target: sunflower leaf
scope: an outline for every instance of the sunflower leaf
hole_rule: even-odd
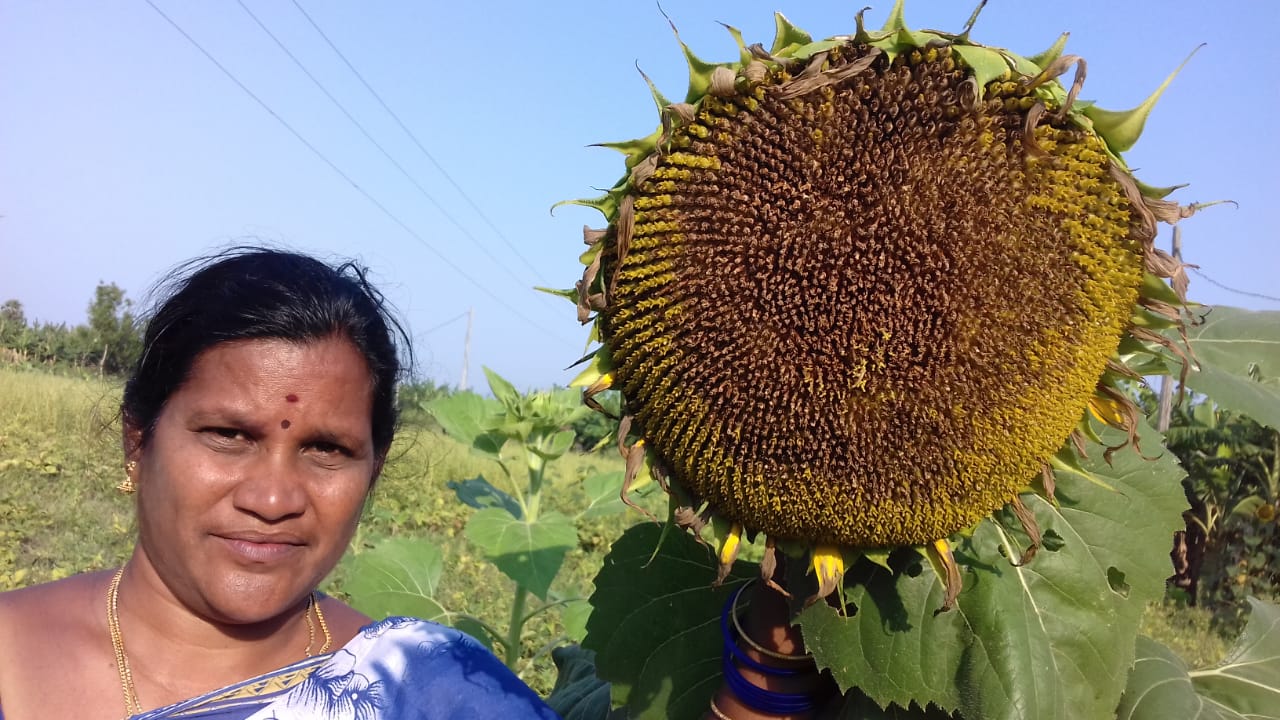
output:
[[[521,399],[521,395],[511,383],[487,367],[482,367],[487,378],[490,389],[496,399],[509,407],[517,402]]]
[[[585,478],[582,482],[582,488],[587,500],[586,505],[579,511],[577,518],[593,518],[616,514],[626,510],[626,506],[621,499],[618,489],[623,486],[624,478],[624,471],[601,473]]]
[[[427,412],[434,417],[449,436],[468,446],[475,454],[498,461],[506,438],[494,432],[494,425],[502,412],[502,405],[496,401],[471,392],[457,392],[434,400],[426,405]]]
[[[1280,719],[1280,607],[1250,597],[1251,614],[1248,623],[1236,644],[1223,661],[1209,668],[1193,671],[1189,675],[1198,693],[1251,718]]]
[[[630,528],[615,542],[594,582],[596,589],[590,599],[593,609],[582,646],[597,652],[597,674],[612,683],[614,704],[627,706],[631,720],[701,717],[721,680],[720,656],[722,640],[719,625],[721,609],[731,593],[750,577],[758,576],[758,566],[739,562],[721,587],[710,587],[717,566],[710,550],[683,532],[671,532],[662,540],[662,525],[647,522]]]
[[[832,716],[835,720],[955,720],[953,716],[934,706],[923,709],[917,706],[906,708],[893,705],[883,709],[860,692],[852,691],[844,698],[837,713]]]
[[[847,593],[857,610],[844,619],[828,606],[817,604],[798,616],[808,646],[843,688],[857,687],[880,705],[932,704],[965,717],[1002,718],[1104,717],[1116,707],[1135,651],[1133,642],[1144,606],[1162,593],[1167,569],[1162,552],[1138,553],[1133,548],[1164,548],[1186,505],[1177,481],[1182,472],[1168,455],[1149,462],[1131,450],[1117,452],[1107,466],[1102,446],[1092,444],[1082,469],[1116,489],[1109,490],[1074,473],[1057,473],[1058,508],[1037,496],[1023,498],[1042,529],[1064,539],[1057,552],[1042,552],[1022,568],[1011,565],[1028,543],[1026,538],[993,521],[984,521],[971,536],[953,543],[965,584],[955,611],[934,616],[943,599],[943,585],[929,569],[897,567],[894,574],[875,567]],[[1157,434],[1143,425],[1143,448],[1157,448]],[[1104,443],[1116,445],[1124,438],[1110,429],[1103,436]]]
[[[486,557],[511,579],[524,586],[540,599],[545,600],[549,587],[559,570],[568,551],[577,545],[577,530],[572,520],[556,512],[544,512],[534,521],[513,518],[505,509],[489,507],[478,511],[469,520],[465,531],[468,539],[485,553]]]
[[[829,667],[843,691],[855,687],[883,707],[891,703],[905,707],[913,701],[932,703],[952,711],[960,705],[959,687],[955,681],[955,665],[969,636],[960,613],[933,614],[943,604],[944,588],[931,570],[919,571],[924,557],[916,557],[913,577],[905,571],[897,577],[875,565],[865,577],[865,581],[847,589],[846,598],[857,610],[852,617],[843,618],[825,604],[816,604],[799,616],[807,647],[823,666]],[[918,645],[916,640],[927,640],[928,645]]]
[[[1203,322],[1188,328],[1187,335],[1199,367],[1188,375],[1187,385],[1195,391],[1209,396],[1215,403],[1247,415],[1258,422],[1280,430],[1280,311],[1251,311],[1228,307],[1212,307],[1203,316]]]
[[[343,563],[347,573],[343,589],[352,599],[352,607],[369,616],[378,619],[400,615],[445,622],[452,620],[452,615],[435,597],[443,566],[441,551],[438,545],[425,539],[411,538],[391,538],[380,542],[373,548],[347,558]]]
[[[1130,674],[1127,686],[1116,715],[1117,720],[1152,720],[1176,717],[1191,720],[1243,720],[1237,713],[1226,714],[1214,704],[1206,706],[1202,698],[1198,698],[1189,678],[1187,666],[1172,650],[1158,642],[1144,636],[1138,636],[1136,645],[1135,664]]]
[[[577,598],[567,602],[561,612],[562,622],[565,628],[564,633],[569,640],[580,643],[586,633],[586,625],[591,613],[591,607],[585,598]]]
[[[1219,664],[1203,670],[1188,671],[1184,662],[1168,648],[1146,637],[1138,637],[1135,665],[1117,713],[1118,720],[1161,720],[1172,717],[1194,720],[1275,720],[1280,719],[1280,607],[1250,598],[1252,613],[1243,633],[1231,653]]]

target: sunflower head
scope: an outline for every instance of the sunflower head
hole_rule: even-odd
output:
[[[641,438],[644,455],[694,502],[741,528],[813,546],[859,548],[911,545],[930,547],[1013,501],[1041,475],[1090,410],[1112,424],[1131,427],[1132,404],[1113,387],[1128,374],[1117,348],[1157,337],[1151,328],[1177,324],[1184,278],[1179,264],[1153,247],[1157,218],[1177,208],[1136,183],[1119,154],[1134,141],[1152,101],[1128,113],[1110,113],[1076,102],[1080,81],[1064,86],[1057,78],[1074,69],[1081,79],[1085,62],[1056,48],[1032,59],[973,43],[967,34],[910,31],[898,5],[883,31],[856,34],[816,42],[780,17],[772,50],[743,45],[737,62],[710,65],[689,54],[692,81],[686,103],[660,101],[662,126],[647,138],[613,145],[626,153],[629,171],[607,195],[589,202],[608,218],[607,229],[587,231],[586,271],[576,289],[580,315],[601,342],[583,383],[621,389],[627,416],[619,444]],[[1173,276],[1178,294],[1161,282]]]

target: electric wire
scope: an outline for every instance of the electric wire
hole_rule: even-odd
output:
[[[538,278],[538,272],[529,261],[490,219],[427,149],[416,136],[384,100],[300,4],[297,0],[292,0],[293,4],[321,37],[417,147],[474,211],[530,271]]]
[[[452,224],[499,268],[505,272],[519,285],[525,285],[527,281],[519,277],[498,257],[486,247],[465,227],[394,158],[325,86],[262,21],[242,0],[236,0],[240,6],[258,26],[276,45],[311,81],[329,100],[359,131],[418,191],[434,208]]]
[[[147,4],[236,85],[277,121],[309,150],[385,215],[461,277],[517,317],[536,329],[563,342],[569,342],[526,315],[496,294],[433,246],[340,168],[250,89],[178,24],[151,0],[142,0]]]
[[[1200,278],[1221,289],[1239,295],[1251,297],[1265,300],[1280,303],[1280,297],[1272,296],[1256,292],[1234,288],[1224,284],[1212,278],[1194,267],[1188,268]]]
[[[464,312],[449,319],[439,323],[423,331],[415,334],[419,336],[424,336],[441,329],[468,316],[468,312]]]

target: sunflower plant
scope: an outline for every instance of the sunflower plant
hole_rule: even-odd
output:
[[[465,391],[447,394],[424,403],[424,409],[453,438],[478,457],[493,462],[499,473],[451,480],[446,483],[460,502],[475,509],[465,524],[465,537],[496,570],[511,580],[512,590],[506,626],[443,605],[434,593],[445,565],[436,539],[428,538],[389,538],[349,561],[347,588],[356,607],[371,616],[413,615],[452,624],[493,648],[509,667],[523,669],[565,641],[581,639],[586,599],[559,592],[556,582],[568,553],[579,545],[577,524],[580,520],[612,514],[623,507],[604,489],[612,474],[582,478],[580,488],[589,503],[572,517],[548,506],[549,493],[565,494],[572,489],[563,484],[553,489],[554,463],[568,453],[576,441],[572,424],[589,411],[573,390],[559,389],[521,393],[507,380],[485,367],[491,398]],[[522,644],[534,622],[551,613],[558,615],[566,630],[529,655]]]
[[[1081,98],[1087,62],[1065,52],[1065,36],[1041,54],[1026,56],[970,39],[977,12],[959,33],[911,29],[898,2],[881,30],[869,30],[860,12],[853,33],[818,41],[780,16],[768,50],[729,27],[740,52],[731,62],[706,62],[682,44],[691,76],[685,99],[673,102],[652,87],[660,125],[646,137],[606,145],[625,154],[626,174],[601,197],[576,201],[602,213],[606,227],[584,230],[583,274],[570,296],[594,342],[578,380],[587,402],[606,388],[622,392],[616,442],[628,466],[622,494],[653,479],[670,494],[669,532],[618,548],[598,578],[586,645],[600,651],[600,675],[613,681],[614,700],[641,717],[697,717],[719,676],[716,615],[727,593],[751,576],[789,590],[808,647],[854,702],[970,717],[1107,717],[1113,715],[1134,658],[1134,639],[1143,607],[1161,593],[1168,543],[1185,507],[1174,463],[1124,388],[1150,374],[1185,373],[1191,365],[1184,265],[1154,245],[1159,223],[1177,223],[1197,210],[1138,180],[1123,159],[1172,75],[1138,108],[1111,112]],[[655,558],[697,556],[699,543],[712,549],[718,570],[693,583],[683,560],[654,573]],[[757,563],[738,559],[748,545]]]

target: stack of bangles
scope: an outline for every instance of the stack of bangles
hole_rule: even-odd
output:
[[[738,616],[737,605],[742,593],[752,583],[746,583],[733,594],[724,605],[720,622],[723,639],[722,667],[726,686],[744,705],[762,713],[774,715],[792,715],[810,712],[817,707],[819,698],[813,693],[776,692],[757,686],[743,677],[739,665],[749,668],[766,676],[783,678],[816,675],[812,655],[786,655],[765,648],[750,638],[742,628]],[[765,657],[792,663],[804,663],[795,667],[765,665],[746,654],[739,642]],[[711,705],[712,715],[723,720],[729,720],[717,706],[713,698]]]

